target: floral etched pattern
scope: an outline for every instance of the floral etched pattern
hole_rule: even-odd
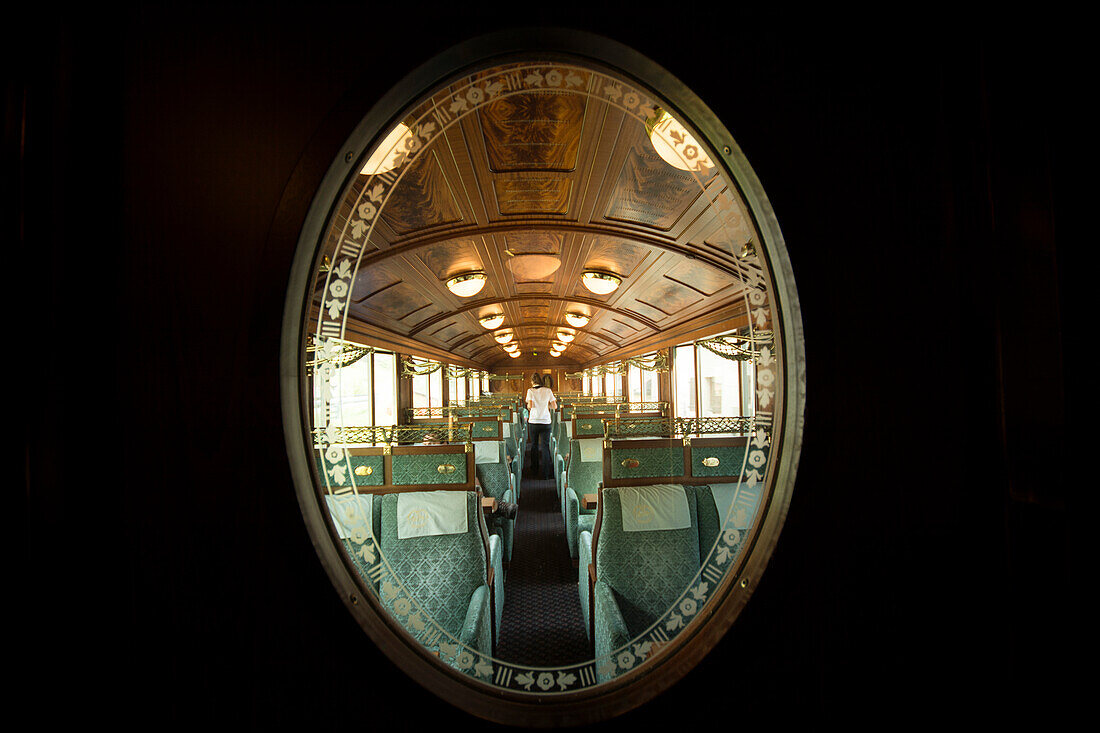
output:
[[[581,94],[601,100],[642,125],[656,114],[659,106],[646,92],[589,68],[540,63],[507,66],[474,80],[467,79],[422,105],[413,117],[403,120],[411,132],[387,152],[397,166],[372,178],[348,203],[346,219],[334,220],[329,239],[333,264],[310,297],[317,306],[314,339],[322,359],[334,356],[339,348],[335,340],[344,338],[350,293],[373,231],[389,199],[410,165],[449,129],[493,99],[538,89]],[[735,502],[697,576],[659,620],[630,643],[601,658],[573,666],[549,669],[535,668],[494,660],[463,644],[426,614],[389,568],[375,537],[354,536],[350,545],[353,556],[378,585],[378,596],[420,644],[438,653],[441,661],[470,676],[504,689],[542,695],[567,693],[599,684],[599,676],[608,677],[636,668],[670,645],[723,589],[734,585],[738,559],[751,532],[743,529],[754,522]],[[354,467],[329,416],[339,414],[340,400],[331,387],[333,367],[322,362],[316,368],[314,381],[320,413],[329,427],[318,431],[317,451],[324,491],[334,496],[355,495]],[[779,362],[771,346],[760,349],[756,372],[756,431],[750,438],[742,481],[749,489],[766,482],[769,467],[770,425],[775,407]],[[768,285],[763,266],[756,251],[742,260],[750,327],[759,330],[773,329]],[[721,195],[712,202],[724,227],[748,232],[752,221],[731,196]],[[688,146],[689,139],[673,133],[665,138],[687,161],[711,161],[704,151]],[[707,167],[699,164],[689,171],[702,186],[710,177]]]

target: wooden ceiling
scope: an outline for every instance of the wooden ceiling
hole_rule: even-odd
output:
[[[390,334],[484,369],[503,364],[562,363],[585,366],[636,353],[703,316],[731,318],[744,313],[743,275],[751,267],[736,256],[755,235],[743,201],[711,168],[700,177],[672,167],[657,155],[641,122],[605,100],[583,94],[530,90],[488,102],[449,127],[412,161],[381,213],[353,284],[349,306],[349,332]],[[513,329],[524,357],[512,361],[477,319],[497,312],[506,316],[499,330]],[[472,271],[485,271],[489,281],[477,295],[462,299],[444,286],[449,278]],[[586,268],[619,274],[623,284],[610,295],[595,295],[580,282]],[[549,344],[560,326],[577,336],[559,360],[550,359]],[[568,327],[565,312],[584,313],[592,318],[583,329]],[[353,200],[372,177],[360,174],[348,199]],[[336,230],[350,211],[338,211]],[[447,87],[435,96],[442,100],[454,91]]]

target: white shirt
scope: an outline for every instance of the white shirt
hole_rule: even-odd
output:
[[[528,422],[539,424],[551,424],[550,403],[556,404],[556,400],[552,390],[547,387],[540,387],[538,388],[531,388],[528,390],[525,398],[528,405],[529,413]]]

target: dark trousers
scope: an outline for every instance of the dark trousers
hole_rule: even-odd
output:
[[[528,435],[533,447],[531,463],[533,473],[544,480],[553,478],[553,467],[549,449],[550,424],[528,423]]]

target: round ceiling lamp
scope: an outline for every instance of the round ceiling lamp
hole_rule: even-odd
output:
[[[655,108],[653,116],[646,120],[646,129],[655,152],[669,165],[684,171],[705,171],[713,168],[714,164],[688,130],[663,109]]]
[[[481,291],[487,280],[487,275],[482,272],[471,272],[452,278],[446,282],[446,286],[451,292],[460,297],[469,297],[474,295]]]
[[[491,330],[500,326],[506,318],[503,313],[483,317],[479,319],[479,323],[485,328]]]
[[[582,328],[588,324],[590,317],[584,314],[578,313],[566,313],[565,320],[572,326],[578,328]]]
[[[564,343],[568,343],[572,342],[575,338],[575,334],[565,331],[558,331],[557,336],[560,341]]]
[[[562,352],[561,351],[557,351],[551,350],[550,355],[551,353],[551,356],[556,358],[560,356]]]
[[[516,358],[520,356],[520,352],[517,350],[510,352],[509,355],[512,358]]]
[[[391,131],[361,169],[361,175],[376,175],[388,172],[396,167],[406,151],[408,141],[411,137],[411,129],[403,123],[399,124]]]
[[[514,337],[514,333],[510,332],[503,332],[505,333],[496,334],[494,337],[495,341],[500,344],[506,344],[511,342]]]
[[[504,350],[508,352],[514,352],[518,350],[518,345],[514,343],[511,343],[503,346]]]
[[[596,294],[602,295],[610,293],[617,289],[621,282],[621,278],[613,274],[590,270],[582,273],[582,281],[587,289]]]

